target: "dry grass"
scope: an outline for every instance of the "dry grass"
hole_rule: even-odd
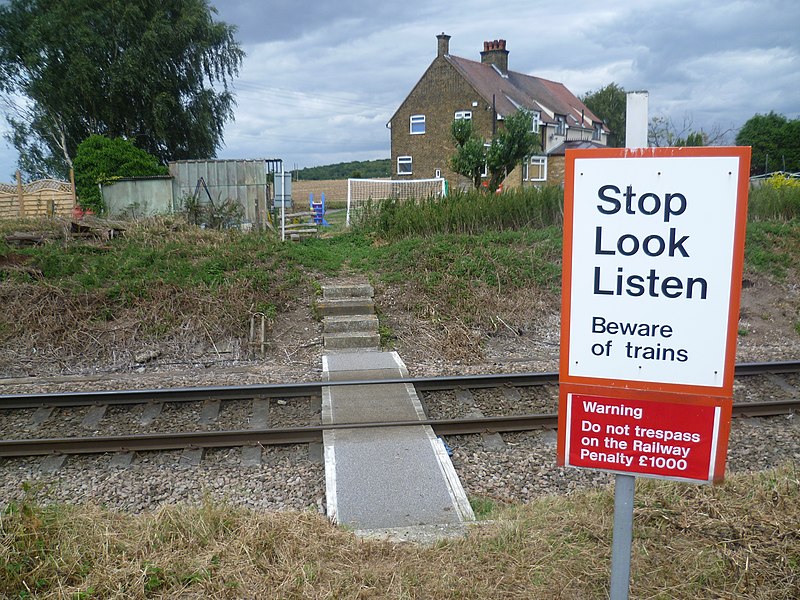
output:
[[[116,514],[94,507],[41,507],[29,502],[0,517],[2,538],[0,548],[0,593],[4,597],[85,598],[604,598],[607,592],[614,493],[605,490],[566,498],[552,497],[499,512],[492,523],[475,528],[465,539],[443,541],[431,547],[362,540],[310,513],[257,513],[210,504],[197,508],[171,507],[140,516]],[[641,480],[637,487],[631,593],[631,598],[730,598],[797,599],[800,589],[800,475],[792,465],[773,472],[731,478],[719,488]]]

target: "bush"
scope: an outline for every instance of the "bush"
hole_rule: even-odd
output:
[[[157,158],[138,148],[131,141],[120,138],[110,138],[100,135],[92,135],[84,140],[77,148],[74,165],[76,190],[81,208],[90,209],[97,213],[103,212],[104,207],[98,184],[107,183],[118,178],[163,175],[169,174],[167,168],[159,163]]]

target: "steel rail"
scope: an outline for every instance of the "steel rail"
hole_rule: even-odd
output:
[[[325,431],[348,429],[431,426],[437,435],[464,435],[482,433],[497,433],[543,429],[558,429],[558,415],[554,414],[529,415],[433,420],[421,420],[368,423],[349,423],[274,429],[207,432],[190,432],[101,437],[85,437],[15,440],[0,440],[0,457],[13,457],[58,454],[92,454],[108,452],[157,451],[197,448],[231,447],[253,445],[276,445],[321,442]],[[738,417],[773,416],[792,413],[800,408],[800,399],[753,403],[738,403],[733,406],[733,414]]]
[[[514,416],[436,420],[416,420],[370,423],[349,423],[274,429],[204,432],[190,432],[128,435],[124,436],[55,438],[16,440],[0,440],[0,457],[12,457],[57,454],[91,454],[109,452],[147,451],[158,451],[194,448],[230,447],[253,445],[276,445],[321,442],[325,431],[373,428],[431,426],[438,435],[473,434],[487,432],[508,432],[557,427],[558,415],[524,415]]]
[[[434,391],[460,388],[477,389],[507,385],[520,387],[558,384],[558,372],[539,373],[485,374],[456,376],[313,382],[235,386],[214,386],[204,387],[83,392],[0,395],[0,409],[36,408],[41,406],[56,407],[78,406],[96,404],[120,405],[125,404],[142,404],[152,402],[176,402],[199,401],[207,399],[236,400],[258,398],[319,396],[323,387],[403,383],[414,385],[418,391]],[[747,376],[771,373],[784,374],[800,372],[800,361],[745,363],[736,365],[735,376]]]

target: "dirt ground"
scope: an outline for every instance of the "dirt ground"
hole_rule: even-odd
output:
[[[56,382],[76,380],[93,383],[90,387],[191,387],[203,385],[229,385],[318,380],[321,372],[322,326],[313,313],[314,296],[309,293],[307,297],[297,298],[292,309],[278,315],[270,325],[264,355],[259,352],[259,344],[249,345],[246,332],[243,339],[224,339],[197,346],[187,355],[185,348],[171,347],[166,343],[157,348],[143,348],[138,357],[141,362],[118,356],[104,364],[60,364],[27,355],[24,371],[13,363],[13,352],[2,352],[0,363],[0,393],[25,393],[25,386],[46,378]],[[390,349],[397,350],[413,376],[513,372],[545,372],[558,370],[560,308],[558,298],[535,297],[524,291],[492,299],[499,312],[490,318],[492,326],[480,330],[437,318],[434,308],[426,309],[429,314],[420,315],[419,306],[411,307],[413,291],[398,285],[376,284],[375,301]],[[747,276],[743,283],[737,362],[800,360],[800,285],[795,275],[777,283],[760,276]]]
[[[396,335],[395,346],[413,373],[421,374],[432,372],[453,373],[548,371],[558,371],[560,307],[557,297],[531,303],[531,309],[522,321],[518,320],[511,324],[499,317],[495,331],[475,333],[480,342],[482,356],[447,360],[442,349],[444,333],[443,329],[415,319],[405,312],[389,312],[387,319]],[[786,361],[800,359],[800,284],[794,275],[779,283],[760,276],[748,276],[743,280],[736,362]],[[392,296],[393,290],[389,289],[379,294],[378,301]]]

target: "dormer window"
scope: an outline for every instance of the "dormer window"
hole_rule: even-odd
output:
[[[531,131],[534,133],[539,133],[540,126],[541,122],[541,111],[533,111],[532,116],[532,127]]]
[[[423,134],[425,133],[425,115],[412,115],[410,118],[410,132],[412,135]]]
[[[562,115],[555,115],[556,127],[556,132],[555,130],[556,135],[565,136],[567,127],[566,121],[566,117]]]

